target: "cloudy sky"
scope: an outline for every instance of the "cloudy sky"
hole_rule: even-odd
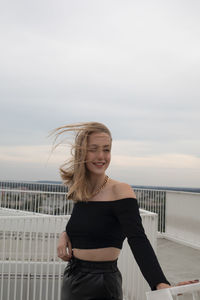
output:
[[[1,39],[0,56],[0,124],[1,128],[0,159],[0,180],[59,180],[58,166],[67,158],[68,150],[63,145],[50,156],[52,139],[47,138],[48,133],[54,128],[65,124],[86,121],[97,121],[105,123],[111,130],[113,137],[112,163],[107,173],[115,179],[138,185],[182,186],[199,187],[200,179],[200,100],[200,0],[143,0],[139,1],[127,0],[36,0],[32,1],[22,0],[9,0],[1,3],[0,18],[0,35]]]

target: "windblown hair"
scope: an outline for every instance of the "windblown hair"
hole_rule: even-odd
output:
[[[105,133],[109,135],[112,141],[111,134],[109,130],[104,124],[96,122],[79,123],[67,125],[57,128],[52,131],[50,135],[55,135],[54,146],[54,150],[61,142],[56,144],[56,140],[62,135],[71,132],[75,133],[75,140],[71,147],[71,153],[72,157],[66,162],[60,166],[60,174],[64,184],[68,186],[68,199],[71,199],[75,201],[85,201],[92,197],[89,187],[88,175],[88,171],[86,167],[86,158],[87,152],[88,136],[94,133]]]

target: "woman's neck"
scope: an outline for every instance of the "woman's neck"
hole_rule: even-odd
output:
[[[91,192],[94,192],[104,183],[105,179],[105,175],[106,177],[105,173],[103,174],[98,175],[92,174],[89,176],[89,180],[91,188]]]

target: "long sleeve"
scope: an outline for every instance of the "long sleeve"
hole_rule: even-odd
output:
[[[161,268],[157,258],[153,249],[146,235],[144,230],[139,212],[138,204],[136,199],[132,198],[126,198],[121,201],[115,201],[114,211],[115,215],[120,223],[123,231],[128,240],[129,245],[137,263],[144,277],[153,291],[156,289],[157,284],[161,283],[165,283],[170,284],[167,280]]]

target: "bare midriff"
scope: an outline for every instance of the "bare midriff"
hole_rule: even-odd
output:
[[[74,248],[73,251],[73,256],[80,259],[84,260],[93,261],[112,261],[117,259],[120,253],[120,249],[119,248],[111,247],[107,247],[107,248],[89,249],[80,249]]]

